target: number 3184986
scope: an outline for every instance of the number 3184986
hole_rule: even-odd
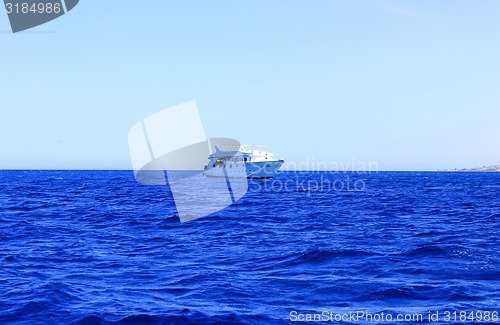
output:
[[[61,7],[60,3],[35,3],[31,4],[25,3],[6,3],[5,5],[8,14],[14,13],[15,14],[20,14],[18,13],[26,14],[30,13],[35,14],[50,14],[54,13],[57,14],[61,12]]]

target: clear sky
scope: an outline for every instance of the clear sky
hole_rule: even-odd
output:
[[[128,131],[136,122],[157,111],[190,100],[196,100],[208,137],[232,137],[244,143],[268,144],[275,153],[290,162],[377,162],[381,170],[431,170],[500,164],[500,1],[375,0],[371,1],[341,0],[154,1],[82,0],[72,11],[58,19],[25,32],[12,34],[5,10],[0,10],[0,168],[131,169],[127,140]]]

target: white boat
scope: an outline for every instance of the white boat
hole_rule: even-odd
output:
[[[241,145],[239,146],[215,146],[215,152],[209,155],[209,162],[204,169],[203,175],[209,177],[226,177],[249,178],[272,178],[283,164],[285,159],[276,159],[274,154],[270,152],[258,149],[264,146],[248,145]]]

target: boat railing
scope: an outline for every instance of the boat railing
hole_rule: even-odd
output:
[[[221,144],[216,147],[221,151],[250,151],[253,149],[261,150],[259,149],[268,147],[267,145],[249,144],[240,145],[228,144]]]
[[[252,144],[246,144],[242,145],[242,147],[247,148],[267,148],[268,146],[268,145]]]
[[[220,150],[219,151],[227,152],[225,151],[240,151],[241,147],[240,145],[227,145],[221,144],[223,145],[219,145],[216,147]]]

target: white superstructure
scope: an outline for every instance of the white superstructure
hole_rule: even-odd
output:
[[[209,155],[209,163],[205,167],[203,175],[210,177],[236,177],[259,178],[272,178],[278,170],[284,163],[284,159],[276,159],[273,153],[266,151],[260,150],[261,146],[251,145],[253,146],[244,145],[239,146],[225,146],[215,147],[216,152]]]

